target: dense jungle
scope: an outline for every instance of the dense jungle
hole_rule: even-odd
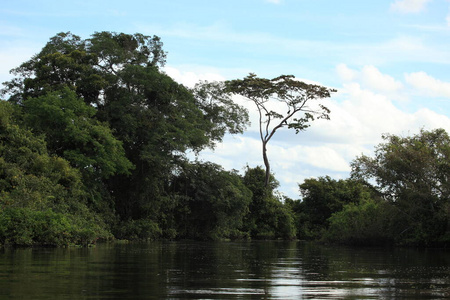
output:
[[[68,32],[53,36],[40,52],[13,70],[14,79],[3,84],[0,105],[0,244],[19,246],[51,246],[88,245],[111,240],[203,240],[296,239],[355,245],[390,245],[447,246],[450,241],[450,184],[450,137],[444,129],[436,129],[405,137],[387,134],[376,148],[373,157],[362,155],[353,159],[351,175],[346,179],[333,179],[326,175],[299,183],[299,199],[290,199],[277,190],[278,184],[267,165],[259,167],[242,166],[244,171],[228,170],[214,163],[191,159],[202,150],[215,147],[226,134],[243,134],[248,124],[248,111],[231,100],[234,94],[249,96],[257,105],[259,100],[274,94],[280,99],[305,90],[308,97],[314,92],[318,99],[330,96],[328,92],[305,85],[291,85],[289,90],[279,84],[281,79],[291,83],[289,76],[270,81],[256,78],[253,74],[241,81],[200,82],[192,89],[176,82],[162,71],[167,57],[160,37],[109,32],[96,32],[87,40]],[[315,118],[310,114],[299,111],[294,123],[288,123],[289,119],[269,111],[264,115],[279,120],[281,125],[303,132]]]

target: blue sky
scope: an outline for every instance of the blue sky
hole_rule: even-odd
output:
[[[337,179],[347,177],[350,169],[349,164],[357,155],[373,153],[374,146],[381,142],[381,133],[408,135],[416,133],[421,129],[445,128],[450,133],[450,0],[379,0],[375,1],[293,0],[233,0],[99,1],[44,1],[5,1],[0,8],[0,82],[12,78],[8,71],[38,52],[52,36],[59,32],[68,31],[86,38],[96,31],[110,31],[161,36],[168,55],[165,72],[181,83],[191,86],[199,80],[220,80],[241,78],[252,72],[264,77],[271,78],[283,74],[291,74],[303,80],[335,88],[339,91],[325,102],[331,110],[331,121],[315,121],[308,130],[297,135],[289,131],[280,131],[271,142],[269,153],[273,171],[281,184],[280,191],[293,198],[299,198],[298,185],[306,178],[328,175]],[[249,108],[253,119],[252,125],[243,136],[227,136],[214,152],[205,151],[200,158],[223,164],[224,168],[241,170],[247,163],[251,166],[262,165],[260,143],[258,139],[254,107],[243,99],[235,100]]]

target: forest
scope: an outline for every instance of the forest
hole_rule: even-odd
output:
[[[299,199],[290,199],[277,193],[278,182],[271,172],[265,147],[277,130],[283,128],[304,131],[317,118],[329,119],[330,111],[319,101],[330,96],[333,89],[303,83],[285,75],[272,79],[259,78],[252,74],[245,78],[221,82],[200,82],[192,89],[176,82],[162,71],[167,57],[160,37],[109,32],[96,32],[87,40],[68,32],[53,36],[39,53],[11,71],[15,78],[2,85],[0,107],[0,246],[86,246],[101,241],[124,240],[136,241],[193,239],[208,240],[295,239],[354,245],[448,246],[450,241],[450,184],[450,137],[444,129],[422,130],[417,134],[405,137],[387,134],[376,148],[374,158],[362,155],[352,160],[350,178],[337,180],[326,176],[308,179],[299,184]],[[190,159],[188,154],[215,147],[226,134],[243,134],[248,124],[248,111],[231,100],[234,95],[241,95],[253,101],[260,116],[261,145],[263,152],[262,165],[254,168],[245,165],[243,174],[213,163]],[[275,99],[290,107],[285,116],[268,109],[266,103]],[[307,103],[316,103],[317,110],[305,109]]]

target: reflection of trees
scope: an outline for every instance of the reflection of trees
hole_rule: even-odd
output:
[[[415,293],[431,298],[438,298],[448,294],[450,283],[450,253],[444,250],[390,249],[329,247],[321,245],[296,242],[268,241],[251,242],[157,242],[146,244],[130,244],[100,245],[95,248],[43,249],[5,249],[0,252],[0,299],[45,299],[66,298],[151,299],[188,298],[266,299],[290,295],[344,298],[383,297],[387,299],[395,297],[415,297]]]
[[[170,281],[170,288],[179,295],[182,291],[201,293],[202,291],[206,293],[215,293],[232,297],[237,297],[239,293],[246,294],[267,292],[268,286],[266,279],[270,278],[272,263],[269,261],[276,259],[276,248],[269,243],[237,242],[239,243],[226,242],[204,243],[193,242],[184,244],[179,248],[175,257],[174,265],[176,268],[172,270],[174,276]]]
[[[75,248],[64,249],[28,248],[26,249],[6,249],[0,252],[0,298],[13,299],[49,299],[64,295],[77,295],[86,290],[88,277],[87,258],[94,259],[96,255],[95,249],[79,248]]]
[[[330,290],[334,286],[334,292],[348,296],[369,295],[390,297],[397,296],[403,296],[416,293],[421,293],[425,295],[444,295],[449,292],[448,288],[450,271],[449,266],[450,255],[443,250],[421,250],[405,248],[386,249],[382,248],[362,248],[328,247],[312,244],[302,247],[302,274],[305,279],[305,284],[312,289],[320,290],[324,288]]]
[[[101,245],[95,248],[37,249],[25,249],[5,250],[0,255],[0,299],[7,295],[9,299],[60,299],[66,297],[70,299],[82,299],[86,297],[116,299],[135,299],[140,297],[135,295],[145,295],[145,299],[165,299],[167,285],[163,275],[167,268],[166,261],[171,262],[170,257],[174,252],[170,245],[162,247],[160,243],[150,244]]]
[[[195,293],[209,293],[218,297],[246,299],[269,297],[273,290],[273,284],[277,275],[276,270],[279,266],[279,262],[291,259],[295,260],[298,255],[295,249],[296,242],[270,241],[257,241],[253,242],[230,242],[200,243],[196,242],[179,244],[169,273],[169,292],[179,296],[191,297]]]
[[[319,245],[311,243],[307,243],[301,246],[300,254],[302,261],[302,266],[301,271],[306,280],[327,280],[330,276],[330,256],[331,250]]]

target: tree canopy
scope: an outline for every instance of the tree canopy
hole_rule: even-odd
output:
[[[269,183],[271,170],[267,152],[267,145],[278,129],[285,127],[295,129],[296,133],[304,130],[310,126],[310,122],[316,118],[321,119],[329,119],[330,110],[318,100],[329,97],[336,90],[313,84],[308,84],[298,80],[293,75],[282,75],[272,79],[260,78],[252,73],[243,79],[230,80],[226,82],[227,90],[235,94],[243,96],[253,102],[256,106],[259,116],[259,131],[262,144],[262,151],[263,161],[266,169],[265,182],[266,187]],[[279,108],[278,104],[282,104],[283,108]]]

